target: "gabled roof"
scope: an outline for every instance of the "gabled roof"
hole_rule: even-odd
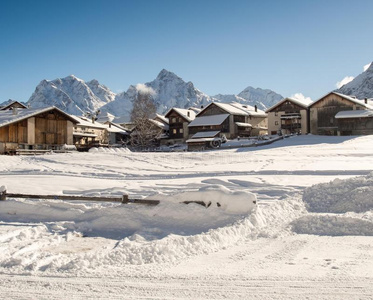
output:
[[[221,132],[219,131],[205,131],[203,132],[198,132],[191,137],[191,139],[202,138],[208,138],[215,137]]]
[[[118,124],[116,124],[112,122],[107,122],[103,125],[105,126],[107,131],[110,132],[115,133],[119,133],[125,135],[129,135],[129,134],[124,127]]]
[[[73,115],[72,116],[76,121],[78,124],[76,125],[87,127],[99,129],[105,129],[106,127],[105,125],[96,121],[93,123],[91,119],[86,117],[81,116],[77,116]]]
[[[219,125],[223,123],[229,116],[229,114],[220,114],[218,115],[213,115],[197,117],[188,125],[188,127],[203,126],[208,126]]]
[[[11,110],[8,110],[0,111],[0,127],[7,126],[14,123],[36,116],[39,114],[47,112],[52,110],[56,110],[63,115],[68,119],[75,124],[77,123],[76,119],[71,116],[58,108],[54,106],[50,106],[52,107],[39,108],[21,109],[17,110],[17,114],[13,114],[15,113]]]
[[[265,117],[267,116],[265,112],[259,109],[258,108],[256,112],[254,107],[249,105],[242,104],[235,102],[228,103],[212,102],[204,108],[201,112],[197,114],[197,116],[204,112],[206,110],[212,105],[216,105],[217,106],[229,114],[234,115],[250,116]]]
[[[161,129],[165,130],[169,130],[169,125],[153,119],[149,119],[150,122],[153,123],[153,124]]]
[[[189,122],[191,122],[195,119],[196,115],[196,114],[195,110],[189,109],[175,108],[171,108],[165,115],[165,117],[168,117],[171,112],[174,111]]]
[[[373,109],[373,101],[369,100],[368,101],[367,105],[364,100],[357,99],[350,96],[346,95],[336,92],[333,91],[328,93],[319,99],[312,103],[309,107],[311,107],[317,103],[325,98],[325,97],[331,95],[329,94],[334,94],[339,96],[355,104],[357,104],[368,109]]]
[[[267,113],[271,111],[282,104],[287,101],[289,101],[293,103],[306,109],[314,102],[304,99],[305,100],[300,100],[289,97],[286,97],[266,110],[266,114]]]
[[[167,118],[164,116],[156,113],[156,117],[153,119],[157,119],[158,118],[160,120],[165,124],[169,124],[169,122],[168,118]]]
[[[17,101],[12,101],[12,102],[2,107],[0,107],[0,110],[6,110],[12,106],[13,105],[17,103],[18,104],[24,108],[25,110],[27,107],[27,106]]]

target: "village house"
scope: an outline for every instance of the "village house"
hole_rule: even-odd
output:
[[[317,135],[356,135],[373,134],[373,101],[368,99],[360,100],[352,96],[345,95],[335,92],[330,92],[313,103],[309,106],[310,112],[310,133]]]
[[[105,131],[107,126],[94,120],[94,118],[90,118],[82,116],[71,116],[75,119],[76,123],[73,130],[73,141],[78,150],[88,150],[90,147],[104,145],[108,145],[108,139],[106,131]]]
[[[31,150],[57,150],[62,148],[65,144],[69,145],[73,145],[73,128],[77,121],[72,117],[61,110],[52,106],[52,107],[28,109],[19,109],[15,107],[11,110],[0,110],[0,153],[15,153],[18,149]]]
[[[267,134],[268,130],[267,121],[267,114],[263,111],[251,106],[234,102],[230,103],[226,103],[212,102],[197,114],[195,119],[188,125],[189,131],[189,136],[195,135],[196,133],[209,131],[214,132],[218,131],[220,135],[224,135],[229,139],[240,137],[259,136],[257,135]]]
[[[309,133],[309,113],[308,106],[313,102],[309,100],[299,100],[287,97],[283,99],[265,111],[268,115],[268,130],[269,134],[273,135],[280,134],[305,134]]]
[[[13,108],[20,109],[24,109],[28,108],[27,106],[17,101],[13,101],[8,104],[4,106],[0,107],[0,110],[12,110]]]
[[[196,115],[196,111],[192,108],[186,109],[176,108],[172,108],[164,115],[169,121],[169,137],[167,143],[170,144],[184,143],[188,139],[189,135],[189,130],[188,125],[195,119]]]

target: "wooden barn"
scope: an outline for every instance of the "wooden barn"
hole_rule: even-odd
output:
[[[330,92],[310,105],[310,133],[317,135],[350,135],[373,134],[373,121],[371,112],[373,109],[372,101],[367,99],[361,100],[355,98],[351,96],[344,95],[336,92]]]
[[[48,108],[26,109],[20,109],[4,110],[0,111],[0,153],[14,153],[17,149],[40,150],[55,150],[60,149],[64,144],[73,145],[73,127],[76,122],[72,117],[56,107],[46,107]]]
[[[299,100],[291,98],[284,98],[279,102],[274,105],[265,111],[268,115],[268,131],[271,135],[280,134],[305,134],[309,133],[309,111],[308,106],[313,102],[306,100]]]

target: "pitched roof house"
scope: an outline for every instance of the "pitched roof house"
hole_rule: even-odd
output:
[[[325,135],[356,135],[373,134],[373,101],[369,99],[360,100],[352,96],[345,95],[335,92],[330,92],[310,105],[310,131],[312,134]]]
[[[52,106],[53,107],[27,109],[0,110],[0,153],[11,153],[18,149],[60,149],[64,144],[73,145],[73,127],[77,122],[73,117],[59,109]]]
[[[235,138],[238,136],[254,136],[267,133],[267,114],[263,111],[251,106],[234,102],[230,103],[226,103],[212,102],[196,115],[196,117],[188,126],[190,135],[194,135],[198,132],[211,131],[218,131],[223,134],[228,138]]]
[[[304,134],[309,133],[309,110],[308,108],[312,101],[306,100],[299,100],[292,98],[288,97],[283,99],[271,107],[266,110],[266,112],[268,115],[268,130],[271,135],[281,133],[285,134],[300,133]]]
[[[169,121],[169,138],[167,143],[172,144],[185,142],[189,136],[189,130],[188,125],[195,119],[196,115],[196,110],[191,108],[187,109],[176,108],[172,108],[164,115]]]

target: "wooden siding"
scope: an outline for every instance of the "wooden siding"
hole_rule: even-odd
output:
[[[27,143],[27,121],[25,120],[17,123],[11,124],[11,125],[0,128],[0,142],[4,142],[23,143]]]
[[[223,114],[227,114],[227,112],[213,103],[209,106],[203,111],[199,114],[198,115],[199,117],[204,116],[214,115]]]

